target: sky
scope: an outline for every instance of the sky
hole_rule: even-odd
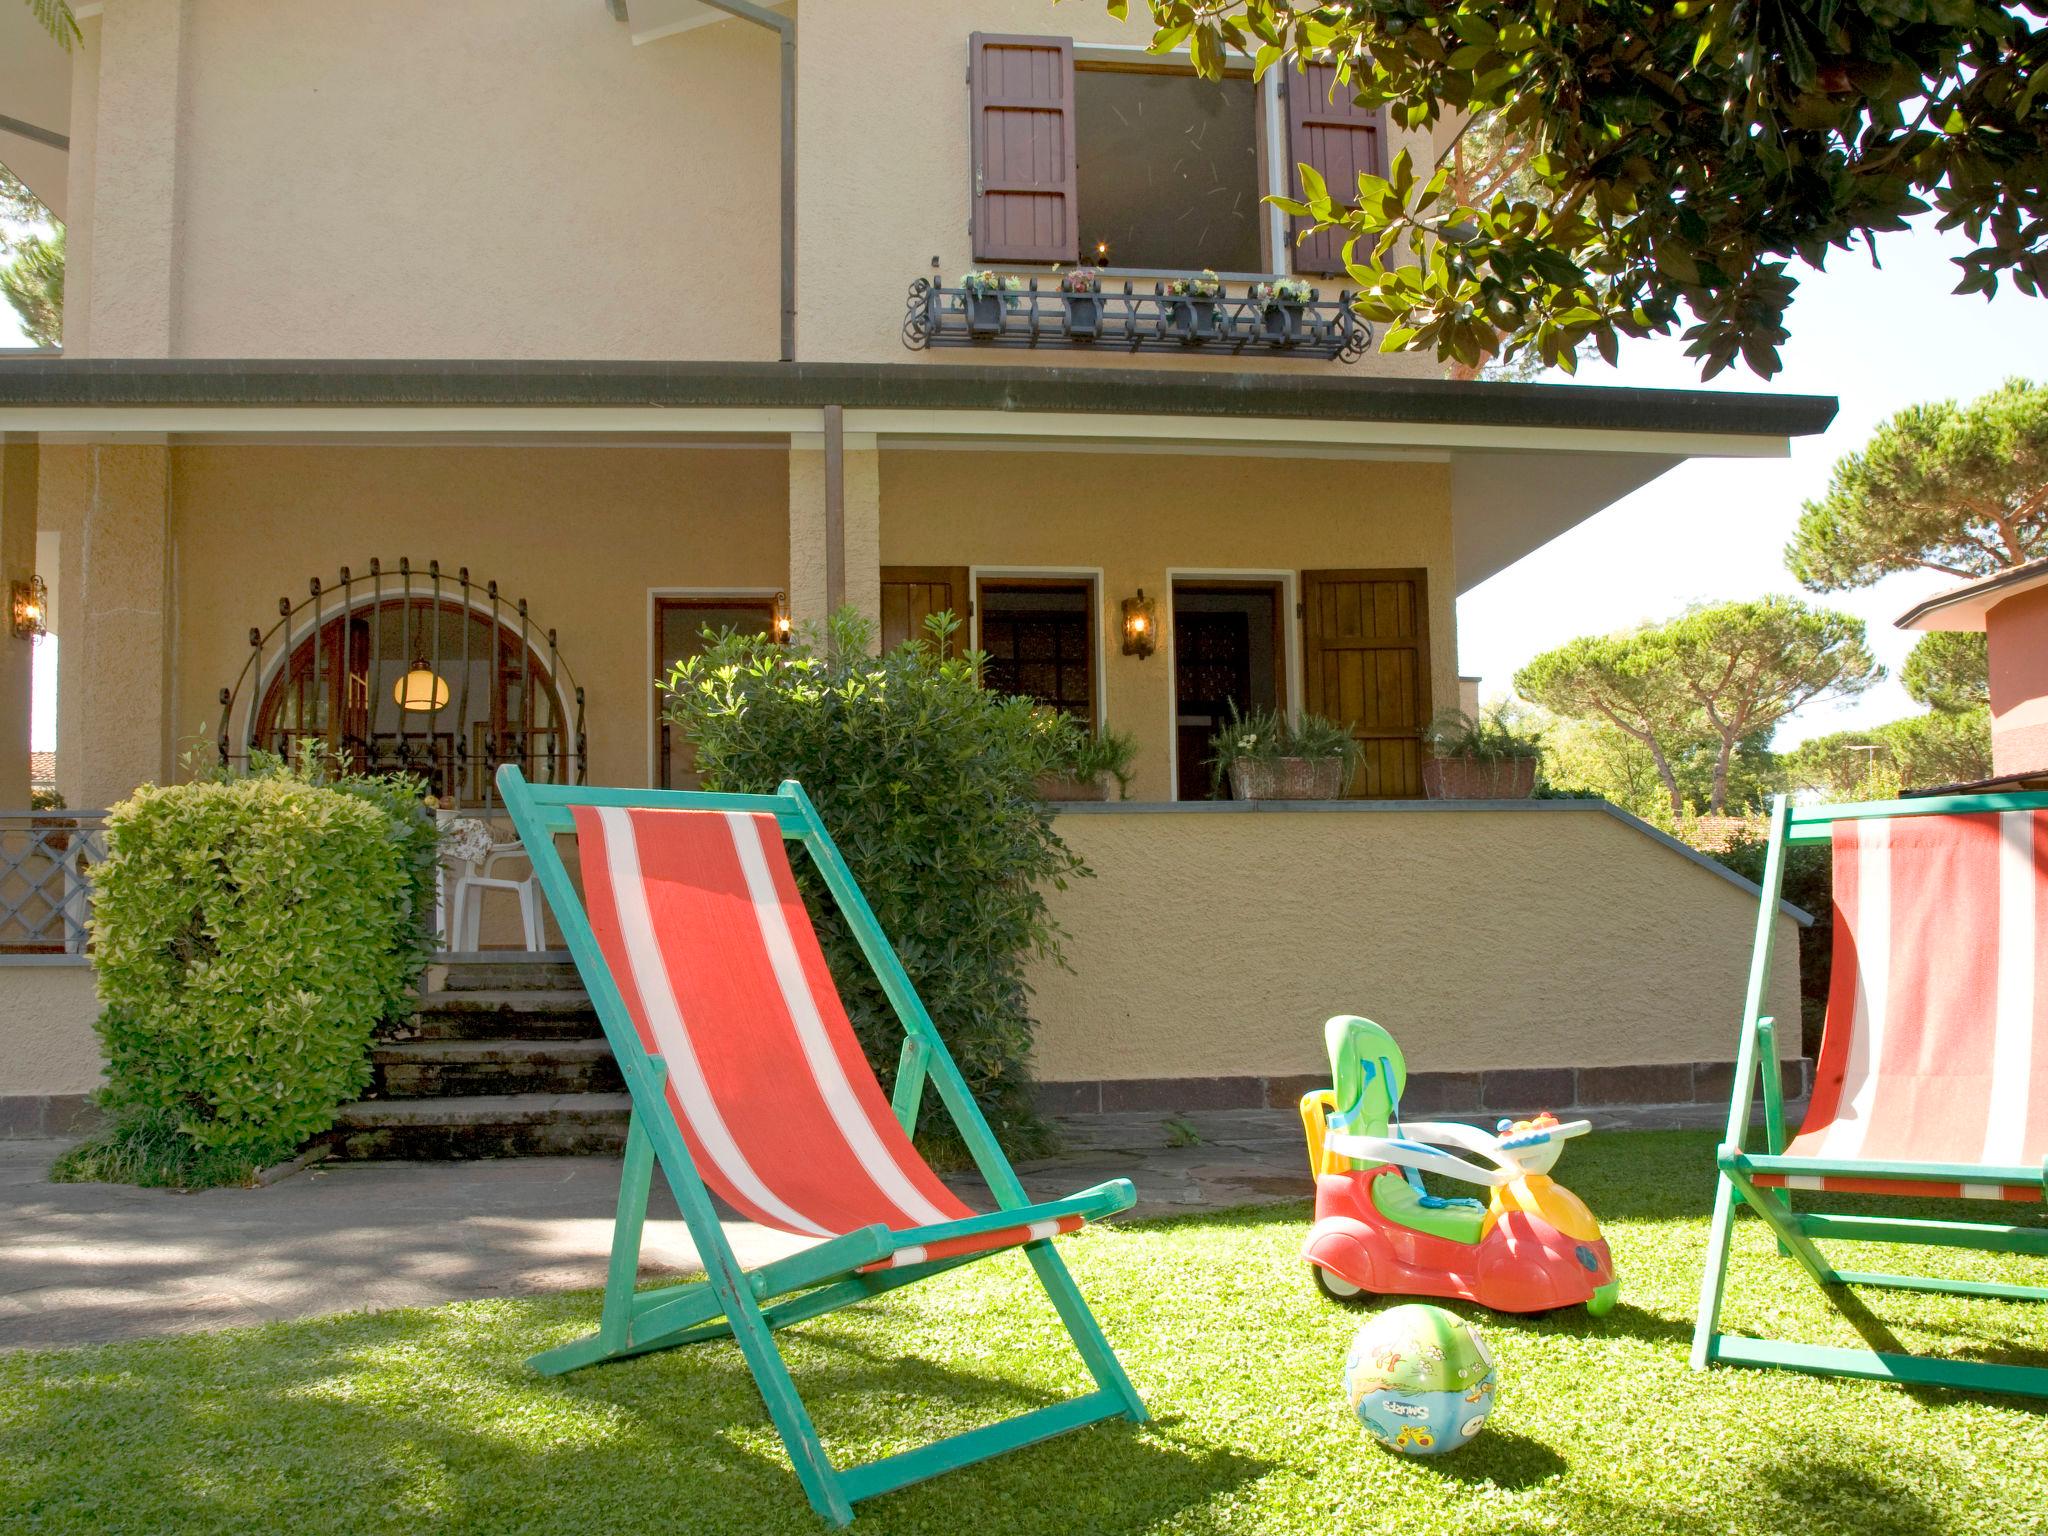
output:
[[[1509,693],[1513,672],[1533,656],[1583,634],[1604,633],[1676,614],[1690,603],[1783,593],[1855,614],[1866,621],[1870,646],[1893,676],[1856,700],[1816,703],[1784,723],[1774,744],[1782,750],[1814,735],[1920,714],[1895,677],[1916,636],[1893,627],[1899,613],[1955,580],[1934,572],[1901,573],[1860,592],[1804,594],[1782,563],[1803,502],[1824,493],[1835,460],[1862,447],[1875,427],[1904,406],[1937,398],[1972,399],[2015,375],[2048,381],[2048,301],[2005,291],[1992,301],[1954,297],[1951,258],[1970,244],[1925,227],[1880,241],[1878,271],[1864,252],[1832,258],[1825,272],[1804,271],[1791,311],[1783,370],[1768,383],[1733,369],[1704,384],[1676,338],[1625,343],[1617,366],[1581,365],[1576,383],[1833,394],[1841,408],[1824,436],[1794,440],[1789,458],[1755,461],[1691,460],[1463,595],[1457,604],[1460,672],[1480,676],[1485,701]]]
[[[1768,384],[1735,370],[1704,384],[1676,338],[1627,343],[1615,368],[1594,360],[1581,368],[1577,383],[1834,394],[1841,409],[1826,435],[1794,441],[1789,459],[1688,462],[1465,594],[1457,604],[1460,672],[1481,677],[1482,699],[1507,694],[1514,671],[1535,655],[1581,634],[1606,632],[1673,615],[1690,603],[1782,593],[1801,595],[1865,618],[1872,648],[1894,676],[1854,701],[1813,705],[1781,726],[1775,743],[1781,750],[1828,731],[1876,724],[1920,711],[1895,680],[1915,636],[1892,627],[1897,614],[1951,580],[1934,572],[1898,575],[1864,591],[1815,597],[1800,593],[1781,560],[1804,500],[1822,494],[1835,459],[1862,446],[1875,426],[1902,407],[1927,399],[1975,397],[2014,375],[2048,379],[2048,302],[2005,291],[1992,301],[1953,297],[1950,261],[1968,242],[1923,228],[1883,241],[1879,271],[1864,253],[1835,257],[1825,272],[1804,272],[1791,314],[1783,371]],[[39,750],[54,747],[55,642],[37,646],[33,741]],[[0,305],[0,346],[24,344],[11,311]]]

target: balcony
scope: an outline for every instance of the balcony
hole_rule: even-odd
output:
[[[1150,293],[1135,292],[1131,280],[1093,293],[1039,287],[1039,280],[997,279],[995,287],[946,287],[921,277],[910,284],[902,333],[905,346],[915,351],[940,346],[1050,347],[1132,352],[1251,353],[1356,362],[1371,341],[1371,328],[1351,311],[1348,291],[1328,301],[1312,288],[1301,301],[1272,297],[1265,284],[1245,284],[1233,295],[1228,284],[1214,283],[1215,292],[1172,292],[1167,280],[1154,281]]]

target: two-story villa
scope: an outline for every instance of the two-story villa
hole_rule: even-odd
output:
[[[1692,455],[1772,456],[1828,422],[1833,402],[1799,397],[1447,382],[1427,359],[1385,356],[1343,307],[1339,253],[1262,202],[1308,161],[1340,183],[1426,141],[1331,97],[1327,69],[1205,83],[1094,4],[1045,0],[520,0],[108,0],[76,5],[84,36],[67,56],[15,5],[0,5],[0,154],[67,223],[69,266],[62,356],[0,359],[0,561],[10,582],[40,575],[60,648],[57,784],[70,807],[96,808],[198,761],[315,738],[427,772],[441,797],[487,810],[491,768],[619,784],[679,783],[689,765],[662,725],[654,681],[711,624],[802,625],[851,604],[891,643],[948,607],[1003,685],[1139,741],[1134,802],[1062,818],[1100,876],[1064,899],[1077,975],[1042,977],[1040,1072],[1063,1104],[1260,1102],[1315,1066],[1321,1017],[1351,1007],[1421,1032],[1417,1060],[1502,1098],[1692,1097],[1694,1065],[1728,1055],[1754,899],[1636,824],[1584,803],[1457,809],[1421,802],[1422,727],[1457,696],[1456,595]],[[1207,734],[1229,704],[1315,711],[1351,723],[1366,750],[1347,805],[1289,816],[1210,807]],[[89,978],[62,954],[32,968],[39,1002],[13,1011],[0,1100],[63,1097],[91,1086]],[[0,808],[27,806],[28,644],[0,636]],[[1291,274],[1315,286],[1314,301],[1279,311],[1249,301],[1249,284]],[[1159,649],[1125,645],[1125,601],[1154,602]],[[1222,295],[1169,291],[1210,271]],[[1059,291],[1078,266],[1100,292]]]

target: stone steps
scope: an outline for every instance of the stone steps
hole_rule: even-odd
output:
[[[458,1038],[414,1040],[379,1044],[371,1050],[372,1084],[365,1097],[386,1100],[406,1100],[533,1093],[557,1095],[584,1093],[623,1093],[623,1080],[604,1039],[548,1039]]]
[[[453,989],[429,993],[418,1012],[392,1035],[419,1040],[559,1040],[602,1039],[602,1030],[585,994],[580,991],[529,989],[488,990]]]
[[[534,1093],[397,1100],[365,1100],[343,1107],[325,1138],[334,1158],[436,1160],[616,1153],[623,1148],[631,1108],[625,1093]]]
[[[623,1145],[630,1107],[616,1063],[574,969],[561,954],[490,953],[439,957],[416,1015],[382,1032],[371,1049],[371,1083],[360,1101],[342,1107],[324,1140],[333,1158],[434,1160],[617,1152]]]

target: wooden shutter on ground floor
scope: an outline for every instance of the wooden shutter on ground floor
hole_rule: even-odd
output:
[[[1384,108],[1358,108],[1348,85],[1337,85],[1334,65],[1310,64],[1305,73],[1290,73],[1286,78],[1290,149],[1287,181],[1296,197],[1303,195],[1297,165],[1307,163],[1323,176],[1333,197],[1342,205],[1354,202],[1360,172],[1383,176],[1387,173],[1387,126]],[[1292,271],[1305,274],[1344,275],[1342,248],[1345,238],[1341,231],[1323,230],[1292,246]],[[1296,236],[1309,227],[1309,220],[1292,220],[1291,233]]]
[[[975,33],[971,36],[969,70],[972,160],[971,230],[974,259],[1004,262],[1078,262],[1072,39]]]
[[[886,650],[901,644],[907,639],[926,637],[925,619],[935,613],[950,612],[959,623],[951,638],[950,654],[959,655],[965,647],[970,617],[966,567],[886,566],[881,569],[881,647]]]
[[[1302,573],[1305,695],[1303,709],[1350,725],[1363,751],[1360,770],[1346,794],[1372,798],[1421,798],[1422,734],[1431,716],[1426,577],[1422,570],[1327,570]]]

